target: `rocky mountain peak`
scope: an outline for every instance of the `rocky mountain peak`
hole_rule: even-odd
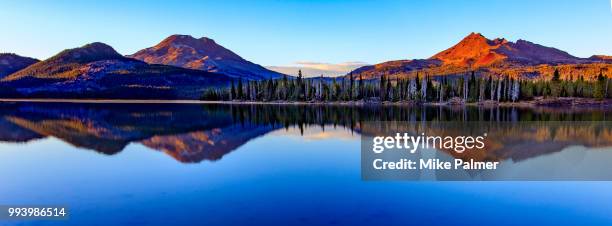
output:
[[[212,39],[206,37],[196,38],[189,35],[171,35],[155,46],[141,50],[130,56],[129,57],[144,61],[148,63],[169,65],[192,69],[201,70],[226,74],[235,77],[242,77],[246,79],[263,79],[280,77],[282,74],[268,70],[259,65],[249,62],[230,50],[218,44]]]

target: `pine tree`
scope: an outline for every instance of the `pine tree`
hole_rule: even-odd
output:
[[[385,77],[383,74],[380,79],[379,91],[379,95],[380,101],[385,101],[386,96],[384,94],[386,90],[385,84]]]
[[[489,77],[490,83],[490,100],[494,100],[495,99],[496,85],[497,83],[494,81],[493,80],[491,76]]]
[[[252,100],[255,100],[253,101],[259,100],[258,95],[259,91],[258,86],[258,82],[254,81],[252,85],[251,91],[252,93]]]
[[[386,88],[385,92],[385,96],[386,100],[390,101],[392,100],[392,96],[390,95],[392,90],[392,86],[389,78],[388,77],[386,83],[385,88]]]
[[[350,82],[349,89],[348,93],[349,91],[348,99],[352,101],[353,99],[354,101],[354,94],[353,96],[354,88],[354,80],[352,72],[350,72]]]
[[[428,76],[427,82],[427,86],[426,99],[424,100],[428,101],[435,100],[436,90],[434,88],[433,83],[431,77]]]
[[[422,101],[426,101],[427,99],[427,75],[423,75],[425,76],[422,76],[421,87],[421,99]]]
[[[251,89],[251,82],[249,81],[247,81],[246,92],[246,99],[251,100],[252,100]]]
[[[417,82],[418,78],[416,76],[410,79],[409,92],[409,98],[413,100],[417,99],[416,98],[417,92]]]
[[[295,99],[298,100],[302,100],[303,95],[302,82],[302,72],[300,69],[298,72],[298,76],[297,80],[296,85],[295,85],[297,89],[296,91],[296,95]]]
[[[283,75],[282,85],[281,83],[281,85],[283,89],[282,92],[282,97],[280,97],[284,100],[287,100],[288,94],[288,80],[286,75]]]
[[[560,74],[558,70],[559,69],[555,69],[555,72],[554,70],[553,76],[551,80],[554,82],[556,82],[560,81]]]
[[[323,100],[323,82],[326,80],[323,80],[323,75],[321,75],[321,78],[319,80],[319,90],[316,92],[318,93],[317,97],[319,100]]]
[[[479,78],[478,83],[478,101],[480,102],[484,101],[485,97],[485,93],[487,85],[488,84],[484,84],[484,80],[483,78]]]
[[[443,87],[441,80],[440,83],[438,85],[438,102],[441,102],[439,103],[443,102],[443,90],[442,85]]]
[[[236,92],[234,82],[234,80],[231,80],[231,92],[230,99],[236,99]]]
[[[469,90],[468,91],[469,78],[466,76],[464,76],[463,85],[463,98],[464,102],[467,102],[468,98],[468,94]]]
[[[506,101],[510,100],[511,89],[512,85],[510,77],[507,74],[505,77],[505,87],[504,100]]]
[[[243,98],[243,90],[242,81],[241,77],[238,81],[237,94],[237,99],[242,100]]]
[[[304,100],[308,100],[309,98],[310,84],[308,80],[304,80]]]
[[[503,84],[503,80],[500,78],[498,78],[497,87],[496,86],[497,90],[496,97],[497,97],[497,101],[500,102],[501,100],[501,92]]]
[[[476,101],[478,97],[478,93],[477,80],[475,76],[475,72],[473,71],[472,70],[471,75],[468,85],[469,85],[468,90],[469,95],[468,98],[471,101]]]
[[[265,96],[267,100],[272,100],[274,99],[273,84],[272,80],[270,79],[269,78],[266,82],[266,92]]]
[[[607,88],[607,84],[605,82],[605,78],[603,75],[602,71],[600,71],[599,75],[598,75],[596,80],[593,84],[594,87],[593,92],[593,97],[599,99],[606,97],[605,88]]]
[[[364,98],[364,87],[362,75],[360,73],[359,78],[359,97],[357,98],[362,99]]]
[[[517,101],[519,97],[520,91],[520,85],[518,79],[516,80],[514,80],[514,85],[513,85],[511,98],[513,102]]]
[[[610,78],[606,77],[605,80],[606,80],[605,87],[605,95],[603,95],[607,98],[611,96],[609,95],[610,93],[608,92],[610,87]]]

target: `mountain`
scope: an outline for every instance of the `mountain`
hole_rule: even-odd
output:
[[[118,53],[111,47],[103,43],[96,42],[77,48],[65,50],[46,60],[36,63],[5,77],[0,80],[0,85],[15,90],[13,96],[25,97],[82,98],[139,98],[150,99],[154,98],[171,99],[198,99],[204,89],[213,86],[226,86],[232,78],[225,75],[164,65],[151,65],[141,61],[125,57]]]
[[[283,74],[269,70],[259,65],[246,60],[233,52],[216,43],[214,40],[204,37],[197,39],[187,35],[171,35],[155,46],[141,50],[127,57],[129,57],[143,61],[152,64],[162,64],[225,74],[235,77],[254,80],[276,78],[283,76]]]
[[[222,157],[253,139],[261,136],[277,129],[278,126],[266,125],[262,125],[246,123],[239,126],[235,125],[231,125],[226,127],[180,134],[157,136],[141,141],[143,145],[152,149],[162,151],[171,156],[178,161],[186,163],[196,163],[205,160],[215,161],[221,159]]]
[[[233,123],[229,114],[224,117],[214,117],[216,112],[203,112],[201,106],[197,105],[116,104],[94,104],[88,105],[64,103],[16,103],[2,105],[0,112],[0,141],[21,142],[51,136],[77,147],[93,150],[106,154],[115,154],[124,149],[129,143],[144,140],[156,136],[164,136],[228,127]],[[239,135],[235,133],[230,133],[225,136],[236,139]],[[228,111],[230,106],[221,109]],[[11,136],[10,132],[15,132]]]
[[[405,60],[391,61],[359,68],[351,72],[355,76],[361,76],[365,78],[375,78],[381,75],[385,75],[393,77],[411,75],[416,72],[420,72],[435,76],[444,75],[461,75],[470,70],[478,71],[480,75],[499,75],[503,74],[515,77],[539,77],[543,75],[548,76],[557,68],[561,68],[564,74],[583,75],[593,77],[603,68],[607,70],[612,68],[610,59],[605,56],[594,56],[590,58],[581,58],[573,56],[566,52],[554,48],[548,47],[523,40],[512,42],[502,38],[488,39],[479,33],[471,33],[453,46],[427,59],[417,60]]]
[[[272,125],[233,120],[231,112],[236,111],[242,114],[252,109],[245,106],[233,106],[226,105],[203,108],[199,105],[151,104],[82,104],[60,103],[25,103],[3,104],[0,110],[0,142],[20,143],[48,137],[59,139],[73,146],[83,149],[93,150],[100,153],[110,155],[120,153],[129,143],[140,143],[154,150],[163,151],[180,162],[191,163],[200,162],[205,160],[215,161],[255,138],[280,128],[280,124]]]
[[[437,54],[429,59],[437,59],[442,61],[444,65],[452,65],[476,68],[489,66],[495,63],[502,62],[506,62],[529,65],[542,64],[565,63],[579,63],[583,61],[579,58],[573,56],[563,51],[553,48],[540,45],[527,41],[519,39],[516,43],[507,41],[506,39],[501,38],[490,40],[478,33],[471,33],[458,43],[452,47]]]
[[[86,149],[109,155],[120,153],[130,144],[142,144],[150,149],[162,151],[180,162],[193,163],[207,160],[216,161],[256,138],[281,129],[288,134],[299,132],[306,139],[324,139],[329,136],[340,138],[342,134],[355,138],[352,132],[370,137],[381,133],[392,124],[380,121],[387,117],[398,118],[421,113],[419,108],[399,108],[395,106],[367,107],[320,105],[291,105],[283,106],[261,105],[131,104],[99,104],[18,102],[14,103],[0,103],[0,142],[19,143],[51,137],[81,149]],[[428,128],[427,133],[432,135],[459,136],[474,128],[487,128],[488,139],[484,140],[487,149],[475,150],[458,153],[451,149],[440,149],[457,158],[479,161],[490,160],[499,161],[509,159],[516,162],[559,151],[571,146],[598,147],[608,147],[612,145],[612,127],[607,123],[595,122],[569,123],[555,123],[556,117],[542,117],[548,123],[502,123],[512,119],[513,112],[492,108],[482,108],[474,112],[473,117],[486,112],[500,116],[463,124],[442,124]],[[536,115],[558,116],[567,115],[580,119],[588,119],[597,109],[542,108],[535,111],[522,112],[524,118],[532,118]],[[395,123],[393,128],[410,133],[417,134],[423,131],[409,123]],[[463,108],[444,108],[443,113],[451,119],[461,118]],[[338,126],[338,133],[318,133],[316,127],[325,132],[328,126]]]
[[[612,62],[612,56],[604,55],[594,55],[588,58],[591,60],[598,61],[608,62]]]
[[[102,43],[96,42],[77,48],[65,50],[54,56],[46,60],[39,62],[6,77],[1,81],[14,81],[30,77],[42,79],[73,79],[81,75],[81,67],[92,62],[104,60],[122,60],[125,58],[119,54],[111,47]]]
[[[45,136],[39,134],[35,132],[19,126],[10,122],[7,118],[0,117],[0,141],[5,142],[13,142],[17,143],[26,142],[33,140],[44,138]]]
[[[39,62],[39,60],[33,58],[25,57],[10,53],[2,53],[4,54],[0,54],[0,79],[8,75],[27,67],[35,63]]]

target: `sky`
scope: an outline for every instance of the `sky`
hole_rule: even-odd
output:
[[[556,0],[515,0],[464,1],[448,0],[416,1],[315,0],[203,1],[146,1],[142,0],[122,1],[115,0],[95,1],[22,0],[18,1],[0,0],[0,19],[2,23],[0,38],[0,52],[10,52],[43,60],[67,48],[72,48],[97,41],[106,43],[114,47],[119,53],[127,55],[156,44],[171,34],[187,34],[196,37],[206,36],[250,61],[281,71],[295,74],[298,68],[304,69],[309,75],[342,73],[359,66],[401,59],[427,58],[455,44],[471,32],[479,32],[490,39],[502,37],[512,41],[523,39],[560,49],[580,57],[588,57],[594,54],[612,55],[612,0],[586,0],[582,1]]]

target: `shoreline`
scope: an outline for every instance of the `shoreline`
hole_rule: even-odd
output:
[[[374,106],[378,105],[391,106],[413,106],[417,105],[428,106],[435,106],[458,107],[466,106],[475,107],[525,107],[581,107],[585,108],[594,107],[599,107],[612,108],[612,99],[597,100],[590,98],[567,98],[563,97],[561,98],[539,99],[526,101],[512,102],[504,102],[490,101],[465,103],[433,102],[422,103],[410,101],[411,102],[386,102],[347,101],[331,102],[311,102],[299,101],[295,102],[279,101],[262,102],[260,101],[217,101],[195,100],[164,100],[158,99],[154,100],[142,99],[53,99],[35,98],[31,99],[25,98],[0,98],[0,103],[21,102],[46,103],[78,103],[101,104],[195,104],[225,104],[266,105],[326,105],[349,106]]]

